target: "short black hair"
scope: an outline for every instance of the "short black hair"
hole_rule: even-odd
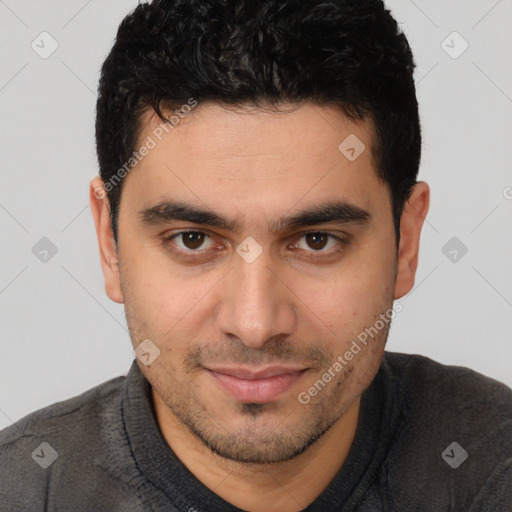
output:
[[[248,106],[277,108],[283,103],[312,104],[336,107],[353,121],[368,118],[372,121],[373,140],[371,149],[378,175],[389,187],[397,245],[399,241],[401,214],[417,177],[421,154],[421,132],[413,73],[415,65],[408,41],[382,0],[155,0],[138,5],[120,24],[115,42],[102,67],[98,90],[96,121],[96,145],[101,178],[112,185],[113,176],[119,183],[107,188],[114,239],[118,240],[117,221],[123,181],[140,136],[142,114],[152,108],[163,121],[170,122],[163,113],[194,102],[212,102],[228,107]]]

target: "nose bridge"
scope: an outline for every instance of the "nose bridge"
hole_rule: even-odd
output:
[[[233,271],[228,274],[229,283],[222,295],[217,320],[219,329],[225,334],[236,335],[246,346],[260,347],[269,339],[277,335],[290,334],[294,328],[295,316],[293,306],[282,284],[276,276],[277,272],[273,267],[272,259],[267,251],[263,251],[254,260],[248,259],[235,254]],[[242,243],[239,250],[244,248]]]
[[[252,303],[256,306],[268,305],[277,298],[277,292],[275,284],[275,275],[271,270],[271,265],[270,258],[266,255],[261,254],[254,262],[250,263],[243,261],[239,261],[236,266],[235,272],[236,276],[240,283],[239,288],[240,299],[244,302]],[[270,310],[270,308],[264,308]]]

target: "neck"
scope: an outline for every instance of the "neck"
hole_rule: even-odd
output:
[[[273,464],[261,465],[240,463],[225,459],[215,454],[208,448],[178,420],[153,389],[152,394],[158,424],[165,440],[179,459],[198,480],[223,499],[239,508],[252,512],[268,512],[276,509],[282,512],[296,512],[304,509],[322,493],[339,471],[346,459],[354,439],[359,415],[360,396],[348,407],[332,428],[302,454],[291,460]]]

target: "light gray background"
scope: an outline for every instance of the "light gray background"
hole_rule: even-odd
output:
[[[137,3],[132,0],[67,0],[0,0],[0,126],[2,186],[0,190],[1,255],[0,290],[1,325],[0,376],[0,429],[37,408],[74,396],[108,379],[126,373],[134,357],[121,306],[111,302],[105,294],[93,224],[88,205],[88,183],[97,172],[94,142],[94,114],[99,69],[113,42],[119,22]],[[431,184],[431,205],[424,229],[415,289],[401,300],[403,311],[395,318],[388,343],[389,350],[423,354],[444,363],[467,366],[512,385],[512,171],[512,31],[512,0],[478,0],[389,0],[388,5],[408,37],[418,66],[415,74],[424,139],[420,178]],[[59,48],[45,60],[30,47],[45,30],[58,42]],[[42,237],[49,237],[59,252],[42,263],[31,250]],[[454,263],[441,250],[452,237],[457,237],[469,250]],[[442,42],[457,53],[462,41],[449,35],[456,30],[470,45],[456,60],[445,52]]]

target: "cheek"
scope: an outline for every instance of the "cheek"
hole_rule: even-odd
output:
[[[323,340],[329,347],[329,352],[338,355],[343,354],[350,349],[351,343],[366,329],[374,325],[381,315],[391,308],[393,300],[393,280],[394,276],[393,257],[377,258],[372,253],[366,259],[360,258],[351,265],[339,268],[337,273],[333,270],[334,277],[321,283],[311,280],[303,281],[298,295],[304,298],[303,310],[306,318],[317,327],[317,331],[328,335]],[[365,346],[364,357],[374,358],[380,353],[382,348],[380,343],[374,343],[369,351]],[[378,338],[384,337],[385,333],[381,332]]]
[[[143,325],[148,337],[153,337],[166,345],[172,344],[178,350],[179,340],[197,336],[197,330],[208,322],[207,313],[211,305],[209,300],[211,291],[220,278],[213,273],[207,276],[191,276],[178,271],[170,266],[162,263],[161,258],[134,258],[126,268],[125,281],[129,290],[125,302],[129,304],[131,310],[139,325]]]
[[[351,302],[354,311],[374,313],[389,303],[393,298],[396,263],[396,256],[391,236],[388,236],[367,246],[364,251],[359,251],[358,262],[352,266],[353,270],[348,283],[346,283],[346,298]]]
[[[304,298],[304,303],[328,323],[332,322],[336,325],[349,325],[371,318],[376,311],[387,304],[393,292],[393,277],[392,266],[387,262],[375,261],[358,265],[356,268],[341,270],[337,276],[333,270],[333,276],[328,280],[320,282],[310,281],[303,281],[298,294]]]

